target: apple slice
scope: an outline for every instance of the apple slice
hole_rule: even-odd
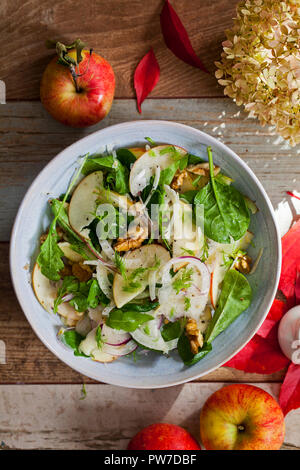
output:
[[[73,194],[70,202],[68,215],[70,224],[74,231],[85,239],[89,239],[89,231],[86,227],[92,222],[95,217],[94,214],[96,210],[96,202],[99,197],[99,190],[103,185],[103,174],[101,170],[90,174],[81,181],[75,190]]]
[[[145,148],[141,147],[135,147],[133,148],[128,148],[129,151],[134,155],[136,159],[140,158],[145,152]]]
[[[175,161],[174,156],[174,148],[179,156],[183,156],[188,152],[181,147],[170,145],[162,145],[160,146],[154,147],[144,153],[141,157],[136,160],[131,169],[129,181],[130,191],[133,196],[137,196],[149,183],[151,178],[155,174],[155,170],[158,166],[162,170],[168,168]]]
[[[100,204],[112,204],[114,207],[119,208],[125,211],[129,211],[128,210],[134,203],[128,196],[119,194],[111,190],[106,189],[102,188],[98,195],[98,200]]]
[[[53,313],[54,302],[57,296],[57,292],[58,288],[55,284],[42,274],[39,265],[35,263],[32,274],[32,283],[33,289],[38,300],[45,310],[49,313]],[[82,316],[84,312],[77,312],[68,302],[64,302],[57,307],[58,314],[65,318],[68,326],[74,326],[77,322]]]
[[[160,268],[164,266],[170,259],[170,254],[165,248],[157,244],[153,244],[151,245],[144,245],[139,248],[127,253],[123,258],[127,271],[127,276],[129,276],[131,272],[140,267],[145,268],[154,266],[158,259],[160,262]],[[129,292],[126,288],[128,283],[120,274],[116,273],[114,277],[113,286],[113,295],[114,301],[117,307],[120,308],[132,300],[139,294],[144,291],[148,283],[148,273],[146,272],[144,280],[139,280],[141,286],[133,291]]]
[[[105,363],[111,362],[117,359],[117,356],[114,356],[110,354],[103,352],[98,348],[96,338],[96,332],[97,328],[95,328],[89,332],[85,339],[81,342],[79,346],[79,350],[84,354],[88,356],[91,356],[92,359],[98,362]]]
[[[59,248],[62,250],[65,257],[72,262],[77,263],[85,260],[84,259],[79,253],[78,253],[71,248],[71,244],[68,242],[62,242],[58,243]],[[90,257],[90,252],[89,255]]]

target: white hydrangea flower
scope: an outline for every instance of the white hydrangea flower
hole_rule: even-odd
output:
[[[223,44],[223,49],[220,62],[216,62],[217,70],[215,75],[219,83],[224,87],[224,94],[234,99],[237,105],[243,105],[251,117],[258,117],[262,125],[269,124],[275,126],[277,132],[293,146],[300,143],[300,0],[244,0],[237,6],[237,16],[234,21],[234,27],[226,32],[227,39]]]

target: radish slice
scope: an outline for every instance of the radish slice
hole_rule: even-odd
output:
[[[182,256],[170,260],[164,267],[162,275],[162,286],[158,291],[158,300],[160,304],[159,312],[165,315],[168,320],[173,321],[183,316],[187,316],[193,318],[198,322],[207,304],[210,284],[210,274],[205,264],[197,258],[190,256]],[[181,277],[182,269],[192,269],[190,280],[186,288],[182,289],[177,293],[172,284]],[[170,268],[174,265],[178,265],[178,261],[187,263],[185,267],[178,270],[173,279],[170,274]],[[188,298],[188,304],[186,301]]]
[[[162,284],[169,284],[172,280],[170,273],[171,267],[177,263],[184,261],[190,264],[195,266],[200,273],[203,279],[202,292],[204,293],[208,293],[210,284],[210,274],[206,265],[198,258],[191,256],[181,256],[176,258],[172,258],[164,267],[162,273]]]
[[[130,334],[121,330],[116,330],[111,328],[105,324],[104,323],[101,327],[102,330],[101,337],[104,342],[105,343],[114,346],[120,346],[129,342],[131,338]]]
[[[136,350],[138,346],[135,341],[132,340],[124,344],[118,346],[114,345],[107,344],[109,343],[104,343],[101,349],[101,351],[107,354],[111,354],[113,356],[124,356],[129,354]]]
[[[131,333],[132,337],[140,344],[144,346],[149,349],[158,350],[167,353],[177,347],[178,339],[166,342],[164,340],[159,329],[161,325],[162,321],[162,316],[160,316],[146,323]]]
[[[74,294],[69,294],[65,295],[64,298],[63,296],[61,300],[63,301],[61,302],[67,302],[71,300],[74,296]]]

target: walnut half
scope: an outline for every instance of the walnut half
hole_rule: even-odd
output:
[[[239,255],[233,266],[233,268],[239,271],[244,274],[248,274],[249,273],[251,269],[251,265],[252,261],[251,257],[247,255]]]
[[[204,342],[202,333],[199,331],[198,326],[196,320],[189,318],[185,326],[185,331],[190,343],[191,350],[193,354],[197,354],[200,346],[200,348],[202,347]]]

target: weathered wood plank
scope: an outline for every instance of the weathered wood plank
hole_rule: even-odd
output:
[[[83,381],[87,383],[96,383],[92,380],[83,376],[64,364],[49,351],[36,336],[33,331],[21,309],[16,299],[11,283],[8,266],[8,243],[0,243],[0,268],[1,290],[3,293],[0,297],[0,340],[4,341],[6,346],[6,364],[0,363],[0,384],[31,383],[82,383]],[[247,374],[233,369],[225,368],[221,368],[216,371],[211,373],[199,380],[204,381],[218,382],[226,381],[230,382],[249,381],[253,382],[268,381],[273,382],[281,380],[284,374],[284,371],[268,376],[257,374]]]
[[[125,449],[130,438],[143,427],[155,422],[167,422],[183,426],[199,440],[199,416],[201,408],[208,397],[224,384],[187,384],[166,389],[156,390],[130,390],[104,385],[90,385],[86,386],[87,396],[81,401],[81,385],[31,386],[0,386],[0,440],[6,448],[33,449],[104,449],[108,450]],[[300,411],[288,413],[286,420],[286,433],[283,449],[300,449],[299,425]],[[259,384],[259,386],[277,398],[279,388],[278,384]]]
[[[96,130],[116,123],[139,119],[159,119],[177,121],[190,125],[216,137],[228,145],[249,164],[264,185],[275,207],[286,198],[285,191],[299,188],[300,176],[300,160],[291,158],[299,156],[299,148],[291,149],[276,136],[271,129],[261,127],[256,120],[250,119],[229,99],[220,98],[216,99],[192,99],[146,100],[142,117],[136,112],[135,100],[115,100],[111,113],[102,123],[89,129],[79,130],[66,127],[56,122],[47,115],[40,103],[36,102],[12,103],[0,106],[0,136],[1,140],[0,157],[0,240],[5,241],[9,239],[12,223],[21,200],[30,183],[48,161],[64,148],[84,136]]]
[[[223,91],[217,84],[216,79],[180,61],[166,47],[161,34],[159,16],[163,4],[162,0],[153,0],[146,2],[139,0],[110,0],[91,0],[80,8],[71,0],[58,1],[18,0],[2,0],[0,4],[1,25],[0,34],[1,43],[9,44],[9,54],[4,47],[0,52],[1,67],[0,78],[6,82],[8,99],[26,100],[39,98],[39,83],[43,72],[53,53],[45,48],[45,39],[57,39],[70,43],[78,37],[100,54],[110,61],[116,74],[116,97],[134,97],[133,82],[133,72],[138,62],[149,49],[153,47],[161,68],[161,78],[152,96],[222,96]],[[188,31],[195,50],[212,73],[215,69],[214,61],[219,59],[225,29],[230,27],[235,13],[235,2],[228,0],[220,0],[212,2],[204,2],[200,0],[173,0],[172,4],[176,9]]]

